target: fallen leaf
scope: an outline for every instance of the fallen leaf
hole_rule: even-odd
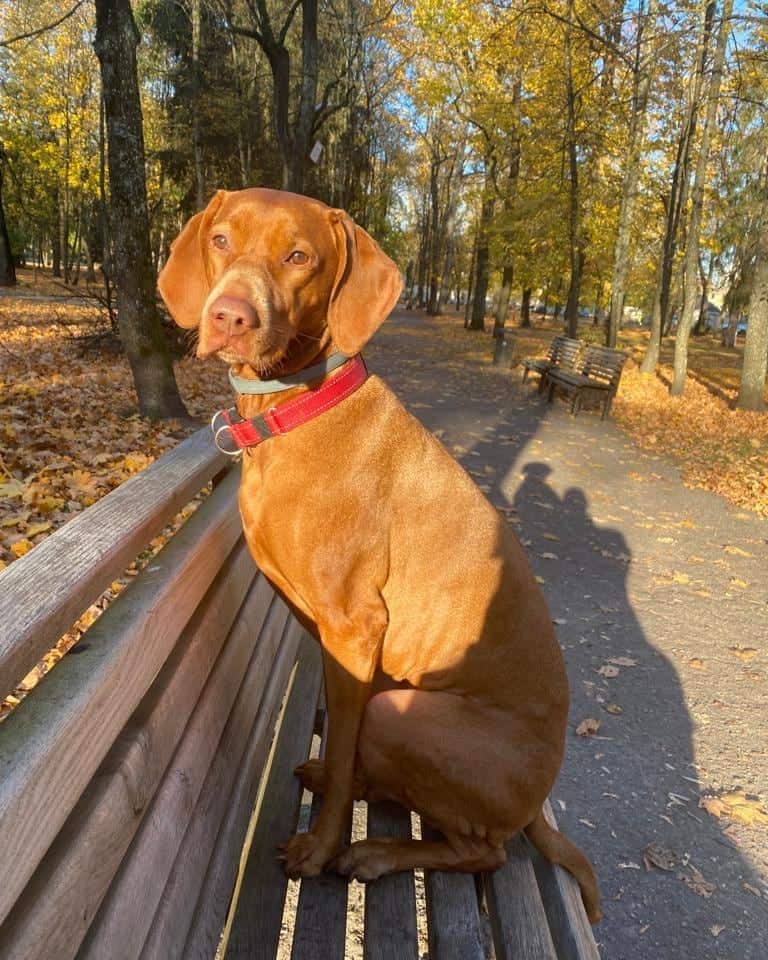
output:
[[[559,536],[548,532],[543,532],[543,538],[548,540],[553,541],[559,542],[560,540]]]
[[[755,658],[758,654],[758,650],[754,648],[730,647],[730,651],[737,657],[743,661],[749,661]]]
[[[613,715],[618,715],[624,712],[618,704],[612,703],[608,703],[602,707],[609,713]]]
[[[590,821],[589,820],[580,818],[579,822],[583,824],[589,828],[594,830],[596,829],[596,825]]]
[[[722,795],[719,799],[724,803],[727,809],[727,816],[734,820],[750,827],[755,824],[768,825],[768,814],[759,799],[748,798],[740,789]]]
[[[26,488],[24,484],[15,478],[12,478],[1,483],[0,484],[0,497],[5,498],[13,498],[23,496]]]
[[[749,558],[754,555],[738,547],[730,545],[725,545],[723,548],[724,552],[732,555]]]
[[[628,667],[636,666],[638,661],[632,658],[626,657],[616,657],[614,658],[608,658],[608,663],[613,664],[619,666]]]
[[[33,548],[33,544],[26,538],[22,538],[11,545],[10,548],[11,552],[18,558],[22,557]]]
[[[715,885],[707,881],[698,869],[692,864],[688,864],[687,867],[691,874],[679,873],[677,878],[682,880],[687,886],[700,896],[707,898],[711,896],[715,889]]]
[[[718,818],[722,815],[726,808],[725,804],[718,797],[704,796],[700,798],[698,807],[704,809],[713,816]]]
[[[555,560],[559,560],[558,555],[550,552],[544,552],[540,554],[541,559]]]
[[[598,719],[590,718],[586,718],[577,726],[575,731],[578,736],[590,736],[596,733],[600,728],[601,724]]]
[[[33,524],[28,527],[25,532],[28,537],[33,537],[39,534],[47,531],[52,528],[52,522],[41,522],[39,523]]]
[[[597,671],[597,673],[608,679],[617,677],[620,671],[619,671],[618,667],[604,664]]]
[[[709,927],[711,935],[716,938],[726,929],[725,925],[716,924]]]
[[[661,844],[657,841],[653,841],[643,850],[643,859],[647,872],[654,866],[665,871],[672,871],[679,861],[678,855]]]

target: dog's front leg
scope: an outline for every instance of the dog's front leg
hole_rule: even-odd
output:
[[[295,835],[282,849],[286,873],[292,878],[317,875],[339,851],[344,830],[351,814],[357,743],[363,712],[370,696],[372,681],[380,655],[385,626],[380,624],[373,630],[370,618],[366,618],[364,633],[351,637],[347,631],[327,633],[321,630],[328,725],[325,765],[324,801],[319,815],[310,832]]]

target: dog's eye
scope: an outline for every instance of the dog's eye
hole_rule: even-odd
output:
[[[294,250],[287,259],[287,261],[293,264],[298,265],[305,265],[309,261],[309,257],[303,252],[298,250]]]
[[[227,249],[228,245],[228,241],[226,236],[222,234],[217,234],[212,237],[211,242],[216,249],[223,250]]]

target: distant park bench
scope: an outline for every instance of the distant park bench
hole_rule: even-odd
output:
[[[295,831],[303,792],[292,770],[319,744],[325,727],[319,650],[254,565],[244,544],[236,501],[239,470],[227,470],[207,431],[200,431],[60,529],[0,574],[0,689],[6,694],[199,491],[212,481],[212,492],[65,656],[0,725],[0,956],[5,960],[156,960],[276,957],[283,922],[293,926],[290,954],[294,960],[343,960],[347,920],[347,881],[333,874],[301,882],[294,915],[284,914],[287,885],[275,848]],[[510,842],[508,864],[484,877],[428,871],[425,880],[427,931],[431,960],[483,960],[483,903],[487,904],[496,958],[529,957],[539,960],[597,960],[597,949],[573,878],[536,856],[523,837]],[[369,884],[365,898],[365,957],[419,960],[414,875],[405,872]],[[410,836],[412,815],[398,807],[368,806],[367,827],[375,835]]]
[[[543,358],[529,358],[523,361],[523,383],[527,380],[529,373],[539,374],[539,382],[538,389],[541,394],[546,385],[549,372],[555,368],[566,369],[575,369],[579,361],[584,345],[581,341],[563,336],[557,336],[551,341],[547,356]]]
[[[613,399],[617,392],[626,355],[621,351],[599,346],[586,346],[575,367],[570,369],[554,368],[549,370],[547,375],[548,389],[548,401],[552,401],[555,391],[563,393],[571,398],[571,414],[577,414],[585,396],[596,396],[602,407],[601,419],[605,419],[611,407]]]

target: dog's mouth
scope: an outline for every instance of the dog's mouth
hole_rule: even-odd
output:
[[[216,352],[216,356],[230,366],[248,367],[260,377],[266,377],[273,373],[285,357],[287,344],[273,344],[259,351],[258,355],[245,355],[229,344]]]

